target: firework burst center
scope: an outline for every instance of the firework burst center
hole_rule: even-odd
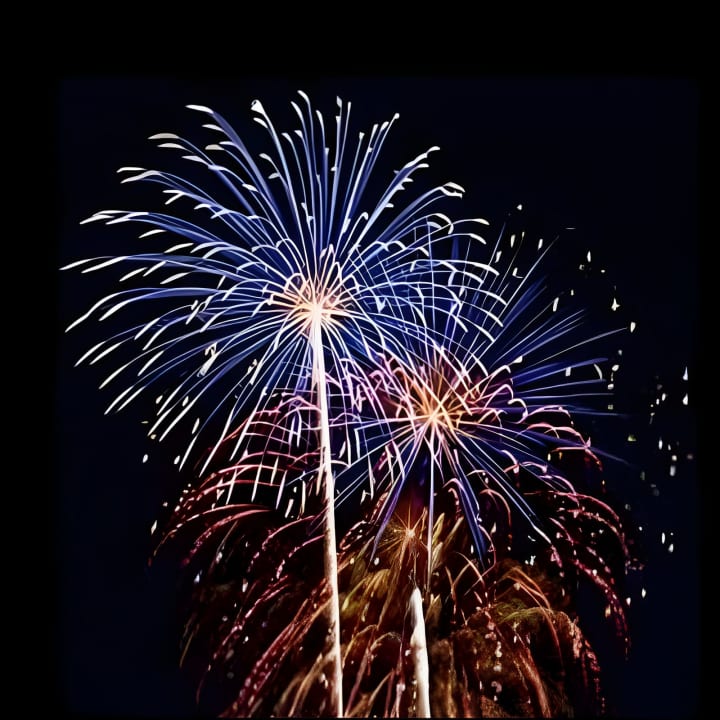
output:
[[[306,278],[299,282],[290,279],[281,293],[276,293],[271,300],[270,304],[280,308],[285,312],[293,325],[299,327],[304,333],[310,333],[314,326],[326,326],[336,320],[343,310],[342,299],[342,291],[334,287],[322,286]]]

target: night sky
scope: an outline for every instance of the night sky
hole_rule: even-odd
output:
[[[638,328],[624,343],[624,360],[617,382],[616,408],[624,415],[592,439],[630,462],[606,467],[614,488],[642,529],[646,567],[629,579],[632,602],[629,613],[632,648],[629,661],[605,667],[611,703],[619,717],[686,717],[696,709],[699,689],[699,497],[696,436],[699,270],[697,217],[699,90],[690,79],[660,76],[593,76],[479,77],[450,75],[426,77],[303,77],[279,78],[81,77],[64,79],[57,86],[56,122],[59,166],[60,227],[55,268],[86,256],[118,253],[119,235],[101,225],[81,226],[79,222],[101,208],[131,208],[135,197],[114,173],[120,166],[156,164],[160,155],[147,138],[158,131],[205,139],[199,127],[207,118],[184,108],[188,104],[207,105],[226,117],[250,148],[265,132],[251,120],[250,103],[258,98],[281,130],[297,127],[290,103],[302,89],[325,115],[334,113],[336,96],[352,102],[351,125],[357,131],[400,114],[388,138],[388,156],[398,166],[436,144],[427,172],[436,183],[454,181],[465,188],[465,198],[454,205],[456,216],[481,216],[496,226],[520,203],[530,232],[547,236],[572,226],[574,249],[589,250],[615,286],[622,309]],[[56,622],[58,692],[63,707],[73,713],[104,717],[185,717],[193,715],[192,693],[177,673],[172,567],[147,568],[151,526],[163,501],[173,497],[172,455],[155,450],[149,463],[140,462],[147,446],[137,410],[103,416],[111,395],[96,388],[111,366],[73,368],[75,361],[104,334],[93,322],[65,335],[63,329],[102,295],[115,289],[106,275],[57,272],[54,541],[58,586]],[[603,628],[585,630],[603,648]],[[650,405],[662,398],[650,424]]]

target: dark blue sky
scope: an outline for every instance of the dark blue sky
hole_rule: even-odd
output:
[[[336,95],[352,103],[353,128],[361,129],[401,114],[389,138],[388,153],[404,162],[436,144],[430,171],[435,182],[455,181],[467,190],[458,215],[482,216],[496,223],[520,203],[534,232],[550,234],[574,226],[578,245],[587,248],[617,286],[618,298],[638,328],[626,349],[616,405],[631,416],[604,437],[635,465],[617,469],[618,489],[645,528],[649,568],[632,582],[648,591],[629,608],[635,648],[627,665],[610,667],[608,681],[618,713],[630,717],[677,717],[689,715],[697,699],[699,604],[699,522],[696,456],[694,375],[698,351],[699,273],[697,210],[698,194],[699,90],[690,79],[663,76],[405,77],[210,78],[93,76],[68,78],[58,84],[56,109],[60,222],[56,267],[82,257],[118,251],[108,230],[82,228],[78,222],[101,208],[127,207],[129,197],[114,171],[124,165],[141,165],[156,156],[147,137],[157,132],[195,133],[201,121],[185,104],[207,105],[224,115],[243,137],[259,137],[251,118],[250,102],[257,98],[282,128],[296,126],[289,102],[303,89],[319,109],[332,113]],[[142,464],[143,434],[133,415],[102,416],[108,397],[97,390],[96,373],[73,367],[93,333],[62,335],[62,330],[106,290],[101,275],[88,279],[64,272],[58,279],[55,478],[58,597],[58,689],[68,710],[100,716],[179,716],[191,714],[192,698],[177,676],[172,621],[172,570],[146,571],[149,529],[168,490],[157,479],[167,474],[160,465]],[[669,475],[668,443],[675,443],[680,457],[675,475]],[[649,401],[664,391],[668,396],[649,425]],[[632,446],[625,441],[630,430],[639,438]],[[690,405],[681,404],[689,388]],[[681,380],[687,366],[691,380]]]

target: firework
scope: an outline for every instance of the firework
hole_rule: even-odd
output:
[[[426,541],[429,512],[404,493],[377,544],[375,535],[380,504],[369,504],[362,519],[344,534],[338,551],[344,708],[347,717],[475,717],[480,716],[555,717],[576,713],[600,715],[604,704],[598,660],[573,616],[573,596],[558,591],[557,568],[548,554],[529,565],[507,556],[482,573],[471,553],[472,537],[456,495],[448,486],[438,491],[430,555]],[[322,537],[311,528],[319,523],[309,514],[288,523],[277,513],[254,505],[219,508],[220,515],[198,512],[185,522],[186,540],[193,548],[187,556],[191,603],[182,658],[188,672],[197,679],[199,707],[213,716],[326,716],[329,659],[322,646],[326,630],[321,618],[330,598],[319,568]],[[184,502],[196,509],[204,494],[200,490]],[[422,597],[419,589],[428,573],[433,585]],[[198,532],[197,523],[210,532]]]
[[[530,541],[553,547],[557,523],[534,510],[530,497],[549,490],[571,499],[576,493],[572,478],[579,476],[585,481],[592,469],[602,470],[601,455],[576,426],[576,416],[607,414],[612,354],[601,355],[591,352],[603,340],[625,329],[619,326],[598,334],[585,331],[582,310],[574,309],[574,294],[550,295],[541,268],[547,248],[540,241],[526,266],[522,261],[530,242],[519,235],[501,232],[494,248],[488,248],[489,260],[477,284],[464,283],[459,294],[462,303],[438,315],[436,302],[425,309],[432,318],[427,325],[442,328],[442,343],[429,335],[413,345],[407,358],[389,358],[371,373],[365,412],[355,418],[364,435],[365,459],[338,473],[337,480],[346,497],[359,489],[389,488],[383,501],[378,537],[407,485],[414,485],[429,510],[428,533],[433,525],[435,492],[444,483],[452,485],[469,523],[474,542],[473,549],[483,563],[491,563],[498,550],[492,535],[498,535],[501,552],[511,531],[505,515],[518,518],[531,530]],[[564,470],[571,456],[578,456],[581,472]],[[463,251],[456,243],[454,256]]]
[[[405,164],[379,194],[371,185],[386,137],[397,117],[360,134],[355,145],[350,139],[349,106],[339,101],[333,134],[303,92],[301,104],[291,103],[301,123],[295,133],[278,132],[258,100],[251,105],[257,122],[268,132],[269,152],[253,154],[222,116],[204,106],[188,106],[210,120],[203,126],[216,140],[202,148],[171,132],[151,136],[163,148],[177,151],[198,170],[198,183],[172,172],[135,167],[120,168],[124,183],[144,182],[159,186],[167,197],[165,204],[189,211],[190,220],[180,212],[101,210],[83,222],[112,225],[139,224],[147,251],[130,255],[93,257],[66,265],[84,273],[122,268],[118,282],[126,288],[105,296],[69,327],[92,318],[128,317],[130,309],[148,313],[140,323],[133,314],[124,328],[89,349],[78,361],[92,364],[116,357],[116,365],[100,386],[125,382],[106,410],[115,411],[160,388],[155,416],[147,435],[160,441],[183,426],[188,439],[177,463],[184,468],[196,447],[211,446],[198,473],[203,474],[227,436],[275,404],[278,394],[306,399],[315,407],[319,454],[315,488],[325,499],[325,573],[336,608],[329,622],[334,628],[337,666],[333,683],[337,710],[341,715],[336,577],[333,461],[330,432],[330,408],[340,407],[339,417],[352,415],[357,392],[352,383],[377,356],[403,356],[408,345],[432,334],[424,316],[436,296],[456,302],[455,282],[436,285],[437,277],[475,278],[476,262],[436,260],[434,248],[459,238],[480,241],[477,219],[452,221],[442,211],[445,199],[462,196],[462,188],[452,182],[432,188],[400,205],[401,193],[426,162],[430,149]],[[239,432],[232,457],[243,455],[245,435]]]
[[[402,167],[389,146],[406,127],[395,119],[357,138],[346,103],[321,118],[301,93],[289,125],[257,104],[249,133],[238,134],[217,114],[199,105],[187,113],[199,128],[189,141],[172,133],[155,136],[161,161],[121,171],[131,211],[107,210],[90,217],[80,235],[95,241],[82,255],[103,255],[71,266],[89,285],[119,281],[79,323],[97,336],[81,362],[102,373],[109,412],[140,407],[149,435],[174,457],[183,494],[171,494],[151,532],[160,552],[175,544],[184,549],[189,599],[182,665],[196,682],[203,712],[233,715],[340,714],[332,694],[341,683],[344,715],[440,715],[591,715],[600,705],[599,670],[579,627],[602,653],[612,635],[592,626],[592,611],[606,616],[624,642],[636,613],[641,614],[639,651],[662,603],[692,609],[695,528],[683,528],[684,512],[695,509],[692,391],[686,366],[695,284],[682,278],[692,262],[692,183],[672,180],[692,177],[693,147],[676,142],[692,126],[693,95],[642,90],[642,83],[594,92],[551,84],[546,122],[515,104],[523,90],[500,83],[386,82],[370,78],[351,83],[383,106],[390,87],[398,106],[418,108],[420,126],[452,127],[450,145],[463,143],[456,180],[469,176],[494,213],[509,202],[506,179],[515,166],[526,198],[551,217],[557,197],[571,200],[570,215],[595,236],[611,263],[632,270],[626,308],[639,322],[637,358],[657,364],[652,380],[628,362],[615,379],[614,336],[596,337],[596,320],[572,312],[573,295],[545,288],[547,267],[568,259],[562,248],[515,263],[515,250],[532,244],[521,232],[503,231],[503,245],[483,245],[484,222],[449,220],[460,189],[451,183],[423,194],[431,151]],[[682,690],[669,699],[685,707],[695,670],[691,611],[667,644],[682,663],[664,663],[655,642],[646,642],[648,656],[615,671],[621,703],[668,705],[649,687],[662,669]],[[113,113],[130,85],[100,82],[88,107],[85,82],[68,82],[63,93],[64,181],[75,187],[92,156],[76,153],[94,145],[111,96]],[[655,574],[623,587],[628,528],[635,524]],[[71,654],[85,654],[80,631],[92,621],[76,604]],[[664,182],[644,182],[662,137]],[[623,447],[620,454],[643,467],[616,468],[602,450]],[[600,416],[616,409],[631,415],[604,434]],[[650,417],[632,425],[633,397],[649,401]],[[68,523],[86,538],[94,526],[73,512]],[[122,541],[99,507],[96,515],[109,540]],[[595,135],[601,138],[578,161],[578,147]],[[630,123],[614,122],[617,96]],[[604,488],[626,495],[615,508]],[[579,289],[572,275],[562,270],[564,286]],[[659,106],[682,109],[671,115],[653,112]],[[653,122],[670,117],[671,133]],[[339,555],[332,566],[335,522]],[[121,645],[107,658],[122,663]],[[342,658],[342,684],[332,665]],[[533,104],[542,87],[529,83]],[[110,231],[121,246],[105,246]],[[325,631],[339,633],[339,650]],[[132,502],[146,525],[142,503]],[[102,576],[87,589],[102,590]]]
[[[440,201],[463,193],[453,182],[427,191],[404,207],[395,207],[394,199],[418,170],[427,167],[427,151],[405,165],[379,197],[370,197],[369,180],[393,121],[374,126],[368,137],[360,133],[356,148],[348,147],[349,105],[338,104],[335,147],[328,147],[321,114],[314,118],[307,98],[301,93],[307,104],[304,111],[293,102],[304,129],[280,137],[259,102],[252,103],[256,118],[268,131],[276,157],[259,153],[269,168],[267,181],[240,139],[221,117],[207,108],[189,106],[214,120],[203,126],[224,138],[201,149],[171,133],[152,135],[161,147],[183,151],[183,158],[201,165],[208,179],[219,179],[230,195],[225,205],[177,174],[134,167],[121,168],[125,182],[157,183],[169,197],[165,204],[190,204],[194,220],[159,212],[104,210],[83,221],[148,226],[139,236],[149,245],[170,235],[163,250],[124,256],[102,256],[67,264],[86,273],[117,266],[133,268],[120,276],[119,283],[133,286],[104,297],[69,327],[95,316],[102,320],[131,306],[147,313],[147,320],[127,328],[93,347],[77,362],[93,363],[126,349],[130,358],[107,377],[100,387],[124,377],[131,381],[108,405],[108,411],[119,410],[160,383],[174,383],[161,400],[149,433],[162,439],[183,422],[192,426],[181,466],[212,419],[220,417],[216,446],[251,408],[264,406],[270,391],[278,387],[300,393],[309,391],[320,361],[342,378],[348,376],[343,368],[378,353],[403,353],[407,335],[418,335],[415,306],[428,290],[439,293],[422,271],[448,261],[431,259],[432,247],[454,236],[473,235],[479,220],[455,221],[428,209]],[[209,153],[220,154],[226,165],[220,165]],[[153,285],[142,285],[151,274]],[[350,388],[342,397],[353,398]]]

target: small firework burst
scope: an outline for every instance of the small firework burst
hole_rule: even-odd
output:
[[[439,491],[430,556],[426,542],[428,511],[404,494],[378,544],[375,540],[377,505],[343,536],[338,551],[345,713],[349,717],[479,716],[556,717],[576,713],[600,715],[605,703],[597,657],[575,618],[571,594],[559,595],[552,561],[542,557],[528,567],[509,556],[482,572],[471,552],[472,537],[455,494],[446,489]],[[193,577],[183,660],[189,673],[197,678],[199,708],[219,717],[256,716],[328,716],[327,691],[331,661],[324,649],[325,627],[321,617],[329,598],[318,564],[323,538],[314,530],[311,516],[283,523],[271,509],[263,511],[255,505],[235,509],[235,521],[212,541],[206,536],[202,548],[212,556],[201,561],[193,552],[188,577]],[[419,591],[429,573],[431,588]],[[188,543],[198,534],[188,533]]]

